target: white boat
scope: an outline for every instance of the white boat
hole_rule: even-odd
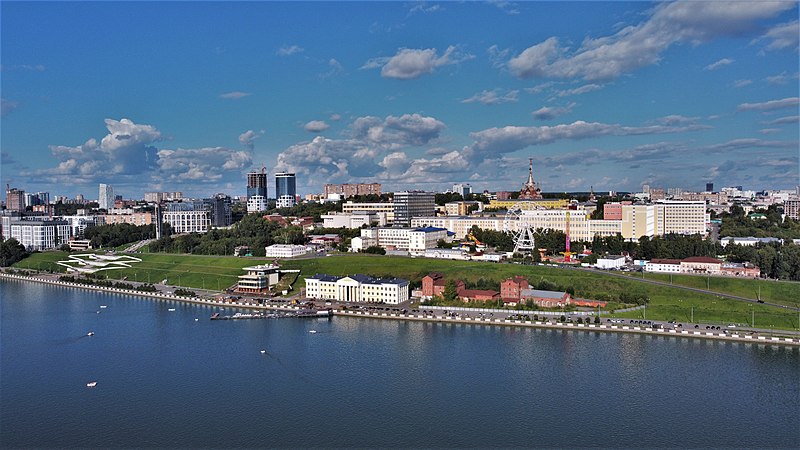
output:
[[[195,323],[196,322],[200,320],[197,318],[194,319]]]
[[[260,350],[261,354],[265,354],[266,352],[266,350],[261,350],[261,352]]]
[[[92,388],[96,386],[97,385],[97,381],[92,381],[86,384],[86,386],[90,388]]]
[[[94,336],[95,333],[93,331],[89,331],[87,334],[87,336]]]
[[[177,309],[173,308],[169,308],[168,310],[169,312],[173,312]]]
[[[103,309],[107,308],[107,305],[100,305],[100,308]]]
[[[318,332],[315,330],[308,330],[310,331],[308,332],[313,334]]]

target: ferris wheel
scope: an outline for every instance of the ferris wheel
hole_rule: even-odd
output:
[[[504,231],[508,233],[512,234],[513,240],[515,244],[514,252],[525,251],[535,251],[534,231],[531,225],[524,218],[524,210],[521,203],[516,203],[507,210],[504,220]]]

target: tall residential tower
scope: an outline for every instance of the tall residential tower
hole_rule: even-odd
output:
[[[282,208],[295,206],[296,202],[296,178],[294,173],[287,173],[284,172],[275,174],[277,207]]]

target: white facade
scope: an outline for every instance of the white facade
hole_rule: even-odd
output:
[[[247,213],[256,213],[268,210],[267,198],[263,196],[259,195],[255,195],[247,198]]]
[[[455,260],[470,260],[470,255],[466,251],[459,249],[448,249],[432,248],[430,249],[426,249],[423,255],[426,258],[444,259]]]
[[[279,277],[278,266],[269,265],[260,265],[241,268],[247,272],[247,274],[238,276],[237,292],[263,293],[269,291],[270,287],[278,283]]]
[[[92,226],[101,225],[105,223],[104,216],[100,215],[75,215],[71,216],[61,216],[60,218],[69,222],[70,226],[70,236],[81,236],[87,227]]]
[[[680,273],[681,269],[680,260],[660,259],[656,259],[647,262],[644,267],[644,271],[648,272],[657,273]]]
[[[706,210],[706,206],[704,201],[684,201],[664,200],[655,204],[661,206],[663,212],[661,218],[661,222],[662,234],[686,234],[684,235],[698,234],[705,235],[707,219]]]
[[[193,233],[191,232],[203,233],[207,232],[211,226],[211,220],[209,211],[201,210],[196,211],[192,210],[178,211],[170,211],[168,210],[163,212],[163,221],[170,224],[174,233]]]
[[[266,253],[265,257],[284,258],[291,258],[307,254],[312,251],[309,247],[302,245],[273,244],[265,248]]]
[[[609,256],[598,258],[597,262],[594,266],[600,269],[618,269],[625,266],[626,258],[621,255],[609,255]]]
[[[771,242],[776,242],[783,243],[783,239],[773,238],[767,238],[745,237],[725,237],[720,239],[720,243],[722,247],[726,247],[730,244],[745,246],[755,246],[759,244],[767,244]]]
[[[10,222],[10,237],[15,239],[24,246],[28,251],[52,249],[67,243],[70,237],[70,222],[62,220],[14,220]]]
[[[483,230],[503,231],[504,217],[484,217],[462,216],[448,216],[446,217],[420,217],[412,219],[412,227],[431,227],[444,228],[454,233],[457,239],[464,238],[474,225]],[[516,223],[513,224],[514,230],[516,230]]]
[[[339,277],[318,274],[306,279],[306,296],[310,298],[346,302],[357,302],[397,304],[409,300],[409,281],[401,279],[386,279],[374,278],[363,275],[358,275]]]
[[[342,212],[346,214],[351,213],[385,213],[387,224],[393,223],[394,219],[394,202],[382,203],[357,203],[349,201],[342,205]]]
[[[112,186],[105,184],[99,184],[99,197],[98,201],[100,209],[104,209],[108,210],[114,207],[115,199]]]
[[[386,213],[363,212],[361,213],[334,213],[321,215],[324,228],[348,228],[353,229],[360,228],[365,225],[370,227],[374,224],[378,226],[385,226],[387,223]]]
[[[366,249],[367,247],[377,245],[388,250],[406,250],[414,254],[420,254],[424,253],[426,249],[435,248],[440,239],[448,240],[447,230],[443,228],[428,227],[424,228],[386,228],[368,228],[362,229],[360,238],[355,238],[351,240],[351,244],[353,251],[358,251]]]
[[[276,208],[288,208],[292,207],[296,205],[296,200],[295,196],[291,195],[283,195],[278,197],[276,201]]]

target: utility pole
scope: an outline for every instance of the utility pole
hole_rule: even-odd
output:
[[[693,304],[691,307],[691,316],[690,323],[693,323],[694,322],[693,317]]]
[[[751,320],[752,326],[753,327],[755,328],[754,319],[754,310],[752,310],[752,316]]]

